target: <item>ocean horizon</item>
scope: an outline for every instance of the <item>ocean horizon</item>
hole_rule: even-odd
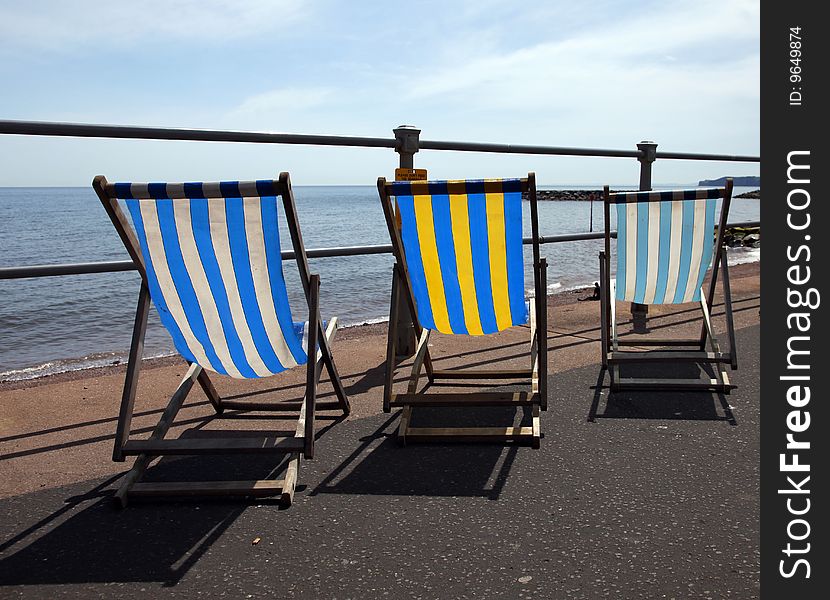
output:
[[[124,362],[128,352],[140,279],[136,272],[124,272],[0,281],[0,336],[0,381],[21,380],[62,372]],[[127,260],[128,256],[91,187],[40,187],[0,187],[0,238],[3,242],[0,266]],[[390,243],[375,186],[368,185],[294,186],[298,214],[306,248],[380,244]],[[364,256],[310,259],[311,270],[321,276],[321,308],[324,318],[337,314],[343,327],[387,321],[392,263],[392,255],[368,255]],[[542,252],[549,262],[548,294],[592,285],[598,278],[597,254],[602,245],[601,239],[542,245]],[[539,202],[540,235],[603,231],[602,201],[594,202],[592,223],[590,202],[580,201]],[[145,358],[173,354],[173,344],[152,308],[145,343]],[[304,303],[295,264],[287,260],[284,265],[295,320],[301,320]],[[728,217],[731,222],[760,220],[760,201],[735,198]],[[760,249],[737,249],[729,263],[760,261]],[[554,184],[540,185],[539,189],[597,190],[603,186]],[[526,288],[531,288],[530,247],[525,247]],[[283,249],[290,243],[285,222],[280,220]],[[529,211],[525,211],[524,235],[529,236]],[[757,188],[735,187],[735,195]],[[664,184],[654,188],[697,186]],[[636,189],[621,184],[614,189]]]

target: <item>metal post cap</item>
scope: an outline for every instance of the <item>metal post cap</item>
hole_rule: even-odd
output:
[[[418,152],[419,148],[419,135],[421,130],[414,126],[410,125],[401,125],[393,130],[397,143],[395,150],[400,153],[413,154]]]
[[[645,140],[638,143],[637,144],[638,149],[643,153],[638,159],[640,161],[650,163],[655,161],[656,157],[656,149],[658,144],[653,141]]]

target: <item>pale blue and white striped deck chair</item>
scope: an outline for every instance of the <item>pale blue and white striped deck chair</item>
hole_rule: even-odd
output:
[[[602,363],[610,372],[612,389],[709,390],[727,393],[734,388],[723,365],[737,368],[737,362],[726,247],[723,238],[732,194],[732,180],[728,179],[724,188],[610,193],[607,185],[604,190],[605,230],[605,251],[600,252]],[[620,338],[617,331],[616,302],[628,302],[647,305],[698,303],[701,309],[702,324],[700,338],[694,339]],[[637,363],[666,363],[678,361],[697,364],[704,368],[703,376],[696,379],[620,377],[620,365]],[[718,276],[721,270],[726,323],[730,346],[728,352],[723,352],[712,328],[711,312]],[[616,278],[611,278],[611,232],[610,215],[613,206],[616,210],[617,224],[616,257]],[[657,347],[651,351],[625,351],[621,347]],[[711,273],[707,291],[702,290],[707,271]],[[717,209],[718,199],[722,199],[719,217]]]
[[[541,437],[539,411],[547,409],[546,260],[540,257],[535,176],[532,172],[524,179],[388,182],[380,177],[378,188],[396,259],[393,275],[384,393],[384,411],[402,407],[398,436],[400,444],[408,440],[485,441],[524,440],[538,449]],[[486,335],[525,324],[530,330],[529,368],[523,369],[467,369],[435,370],[427,345],[432,330],[449,335]],[[417,406],[502,406],[531,407],[531,426],[430,428],[410,426],[412,411]],[[418,341],[406,394],[392,394],[392,383],[398,359],[395,348],[401,304],[408,309]],[[516,392],[426,393],[417,390],[422,367],[430,384],[443,380],[526,380],[526,389]],[[523,193],[527,193],[531,224],[534,284],[534,301],[525,301],[522,223]]]
[[[319,276],[310,274],[288,174],[283,172],[277,180],[204,183],[108,183],[104,176],[94,178],[94,188],[142,278],[112,460],[121,461],[131,454],[138,457],[115,495],[124,507],[129,496],[195,495],[280,496],[284,505],[292,503],[300,457],[313,458],[315,409],[338,409],[348,415],[349,404],[330,352],[338,321],[334,318],[324,324],[319,313]],[[178,352],[190,366],[149,439],[129,439],[149,307],[151,299]],[[225,409],[299,411],[294,435],[225,435],[217,430],[215,439],[164,439],[191,388],[197,381],[219,416]],[[274,480],[139,483],[154,456],[222,454],[290,454],[284,479]],[[268,377],[306,364],[305,398],[294,402],[257,402],[220,398],[207,373],[246,379]],[[281,198],[307,305],[301,314],[304,322],[294,322],[282,267],[277,196]],[[317,384],[325,364],[338,401],[317,404]],[[315,359],[309,360],[308,349],[316,349]]]

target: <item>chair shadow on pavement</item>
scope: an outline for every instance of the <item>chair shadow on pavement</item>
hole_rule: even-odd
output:
[[[500,441],[496,443],[414,443],[400,446],[397,437],[398,415],[396,411],[372,432],[346,433],[346,437],[360,438],[358,445],[352,444],[343,451],[339,462],[309,494],[333,494],[480,497],[498,500],[521,445]],[[507,422],[527,424],[530,418],[529,407],[445,408],[430,408],[422,407],[413,413],[413,425],[421,427],[474,426],[490,426]],[[376,419],[368,419],[363,422],[377,423]],[[526,447],[527,452],[539,452]]]
[[[89,482],[35,493],[0,501],[0,506],[10,514],[23,509],[20,504],[55,506],[63,502],[63,506],[0,545],[0,585],[34,585],[137,582],[153,582],[168,586],[175,586],[251,504],[238,498],[192,501],[134,501],[124,510],[117,508],[109,489],[112,484],[118,485],[119,476],[106,480],[89,491]],[[245,473],[239,473],[239,461],[204,461],[203,457],[165,458],[153,467],[154,479],[221,479],[231,471],[240,476],[273,477],[284,469],[284,457],[255,457],[244,466]],[[257,504],[271,501],[258,499]],[[80,494],[66,498],[67,493]]]
[[[593,387],[594,393],[587,420],[592,423],[598,419],[635,419],[725,421],[734,427],[738,424],[726,395],[720,392],[700,391],[676,391],[628,390],[610,391],[610,376],[606,367],[600,367],[596,383]],[[625,377],[663,378],[669,380],[674,378],[693,379],[700,377],[712,378],[716,376],[709,365],[702,367],[695,364],[678,364],[664,365],[627,365],[628,369],[621,368],[621,374]],[[599,412],[604,395],[605,405],[603,411]]]

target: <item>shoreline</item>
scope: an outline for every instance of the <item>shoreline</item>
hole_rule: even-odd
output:
[[[37,387],[59,383],[75,381],[121,373],[126,367],[126,361],[120,361],[115,364],[97,365],[41,375],[27,379],[5,380],[0,381],[0,392]],[[339,341],[359,339],[368,336],[385,335],[388,319],[374,322],[371,320],[339,327],[337,337]],[[590,301],[594,291],[593,285],[569,289],[564,289],[548,294],[548,307],[563,307],[585,301]],[[156,369],[181,364],[181,358],[176,354],[142,359],[142,369]],[[760,261],[735,264],[730,267],[732,279],[758,275],[760,271]]]
[[[119,360],[116,364],[96,365],[41,375],[25,379],[18,379],[0,380],[0,392],[88,378],[114,374],[126,369],[126,361]],[[349,340],[371,335],[385,334],[387,329],[388,317],[381,320],[369,320],[359,323],[338,326],[337,335],[338,341]],[[548,294],[548,306],[565,306],[581,301],[580,295],[593,296],[593,285],[574,289],[559,290]],[[155,369],[180,364],[181,359],[177,353],[162,356],[143,358],[142,363],[142,369]]]
[[[574,189],[559,190],[537,189],[537,201],[590,201],[603,202],[603,189],[594,190]],[[760,189],[737,194],[733,198],[748,199],[755,199],[760,200]],[[622,191],[630,192],[636,190],[612,190],[609,192],[614,193]],[[527,199],[525,194],[522,199]]]

